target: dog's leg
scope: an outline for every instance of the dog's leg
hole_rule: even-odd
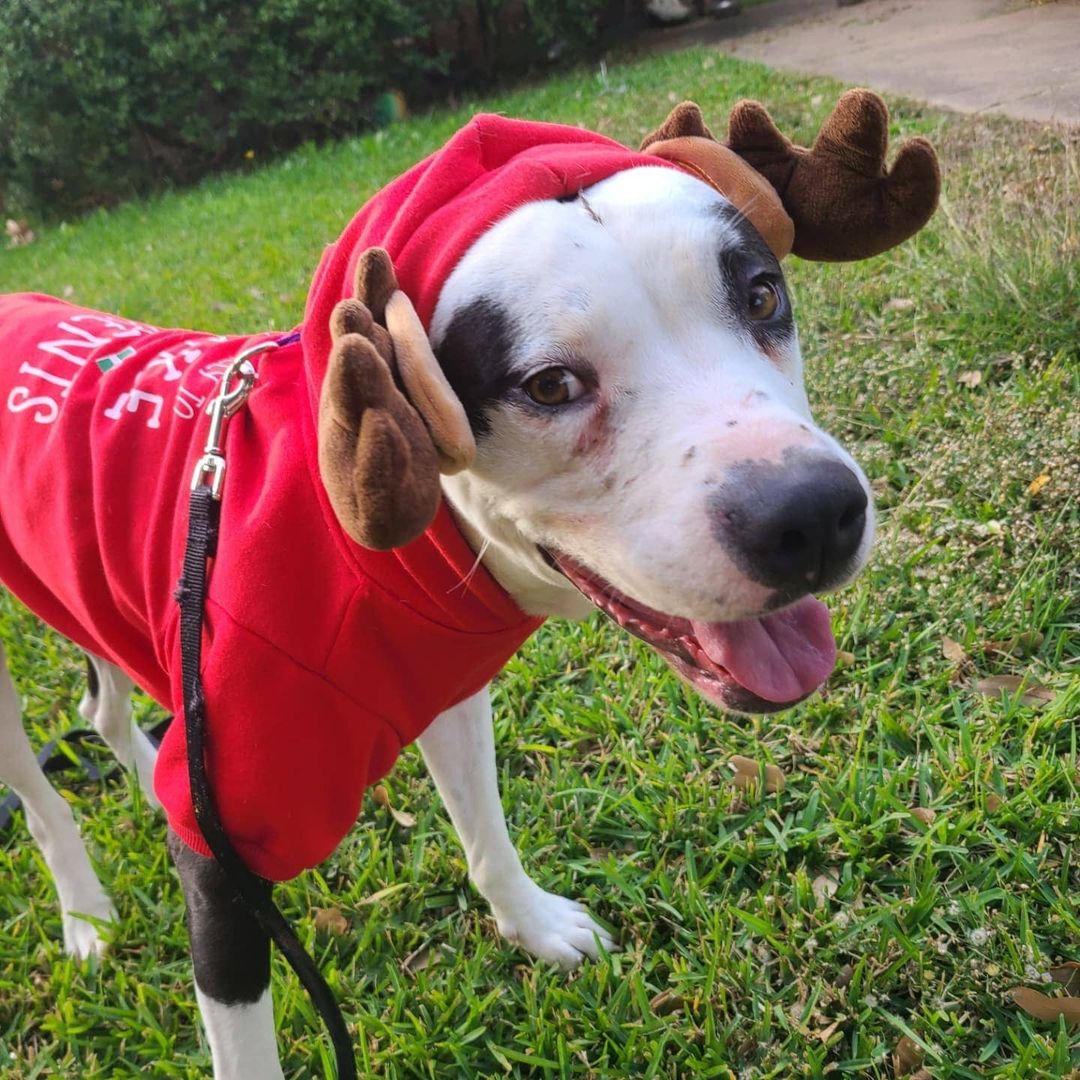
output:
[[[417,742],[464,847],[471,879],[490,905],[501,933],[534,955],[569,970],[579,965],[585,956],[596,958],[599,954],[598,944],[611,951],[616,946],[608,932],[597,924],[581,904],[544,891],[527,876],[509,837],[498,789],[493,729],[489,696],[487,689],[440,715]]]
[[[69,805],[51,786],[39,767],[22,724],[20,704],[6,665],[5,653],[0,646],[0,783],[10,786],[21,798],[30,832],[36,841],[53,876],[61,906],[65,950],[80,959],[104,953],[106,943],[93,924],[82,915],[110,922],[115,916],[114,911],[92,867]]]
[[[211,1050],[216,1080],[284,1080],[277,1050],[270,985],[270,942],[233,889],[220,866],[213,860],[194,853],[170,830],[168,846],[183,887],[199,1008]]]
[[[94,728],[111,749],[123,767],[129,771],[135,770],[143,796],[154,810],[160,806],[153,793],[153,773],[156,751],[148,736],[133,722],[131,706],[132,681],[120,668],[87,652],[87,689],[79,706],[79,712]]]

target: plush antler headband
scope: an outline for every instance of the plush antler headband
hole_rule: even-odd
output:
[[[417,538],[435,518],[441,496],[439,476],[469,467],[475,455],[475,443],[465,413],[443,374],[409,298],[399,290],[390,257],[382,248],[371,248],[359,259],[353,298],[340,301],[331,316],[332,348],[321,392],[318,421],[319,467],[333,508],[343,528],[358,544],[378,550],[399,547]],[[674,163],[723,193],[752,223],[779,259],[791,252],[812,260],[839,261],[867,258],[899,244],[924,226],[936,207],[941,181],[933,148],[924,139],[912,139],[902,147],[890,171],[886,166],[888,112],[880,97],[865,89],[845,93],[810,149],[795,146],[779,130],[759,103],[743,100],[731,111],[727,146],[715,141],[695,103],[682,102],[642,144],[642,151]]]

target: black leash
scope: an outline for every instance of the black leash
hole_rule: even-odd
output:
[[[222,381],[221,392],[211,411],[211,428],[205,453],[196,468],[191,489],[188,534],[182,573],[176,595],[181,610],[180,627],[185,730],[190,791],[195,818],[205,842],[242,900],[267,936],[276,944],[308,993],[329,1032],[336,1059],[338,1080],[356,1080],[357,1074],[351,1038],[334,995],[286,919],[276,907],[265,882],[250,871],[232,845],[222,825],[207,773],[206,705],[200,672],[203,614],[206,591],[207,561],[217,553],[220,499],[225,467],[222,451],[224,420],[244,403],[256,375],[247,357],[280,344],[270,340],[241,353]],[[242,383],[237,390],[229,391],[230,382],[238,378]]]

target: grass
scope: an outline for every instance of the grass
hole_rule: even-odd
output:
[[[790,265],[815,412],[865,463],[881,508],[880,540],[869,572],[831,601],[844,661],[822,696],[769,721],[724,717],[693,697],[645,648],[598,621],[545,626],[497,682],[497,720],[505,806],[526,864],[546,887],[582,897],[620,932],[623,950],[569,978],[537,966],[496,938],[418,755],[407,752],[388,783],[394,804],[417,816],[409,830],[372,802],[332,860],[279,892],[342,1001],[365,1069],[381,1077],[891,1077],[898,1039],[914,1039],[934,1080],[1080,1076],[1080,1046],[1065,1027],[1031,1020],[1004,993],[1078,954],[1077,717],[1080,712],[1077,541],[1080,235],[1076,135],[995,119],[952,116],[893,99],[893,135],[930,134],[942,153],[947,181],[942,209],[919,239],[863,265]],[[374,188],[441,143],[475,107],[586,125],[633,143],[684,95],[694,97],[717,123],[741,95],[765,99],[784,130],[806,140],[824,117],[839,87],[694,50],[576,73],[324,149],[307,148],[278,163],[47,231],[30,248],[0,253],[0,289],[37,289],[155,322],[236,331],[295,324],[318,253]],[[196,1024],[178,885],[163,850],[164,824],[146,813],[132,784],[67,791],[121,917],[111,955],[96,969],[65,959],[51,885],[21,822],[0,841],[0,1074],[7,1080],[41,1077],[205,1076],[210,1056]],[[8,599],[0,599],[0,622],[35,744],[73,723],[82,677],[78,656]],[[281,962],[274,961],[280,1043],[288,1077],[328,1075],[328,1057],[307,1001]],[[741,793],[729,780],[733,753],[779,764],[789,778],[782,794]],[[1017,695],[980,696],[971,684],[1002,673],[1037,681],[1052,699],[1032,708]],[[315,931],[318,907],[340,908],[346,932]],[[423,946],[433,962],[411,974],[401,962]]]

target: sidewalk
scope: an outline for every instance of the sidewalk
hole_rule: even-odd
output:
[[[727,19],[702,20],[669,30],[651,31],[645,36],[650,47],[682,47],[696,42],[710,44],[741,57],[758,59],[776,68],[830,75],[846,83],[893,91],[964,112],[999,112],[1016,118],[1080,126],[1080,0],[1050,0],[1041,4],[1023,0],[870,0],[852,7],[839,7],[835,0],[774,0]]]

